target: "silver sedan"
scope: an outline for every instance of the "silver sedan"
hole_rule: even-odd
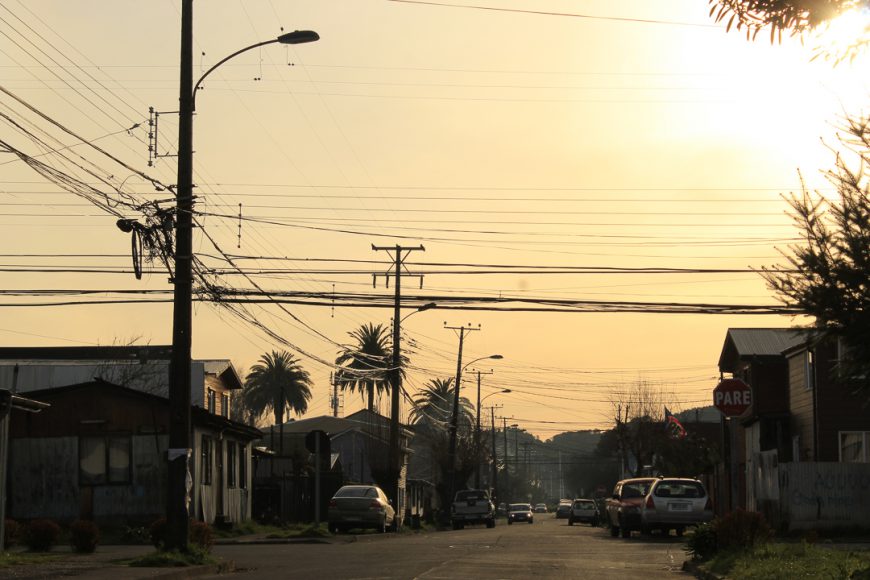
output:
[[[382,489],[374,485],[347,485],[340,488],[330,501],[328,511],[328,527],[330,532],[334,533],[355,528],[372,528],[382,533],[395,527],[395,511]]]

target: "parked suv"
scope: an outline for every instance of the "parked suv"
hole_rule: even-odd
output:
[[[616,485],[610,498],[606,500],[606,515],[611,535],[615,537],[621,534],[624,539],[630,537],[631,530],[641,530],[641,506],[651,486],[657,480],[654,478],[635,478],[619,481]]]
[[[708,522],[713,519],[713,508],[711,499],[700,481],[694,479],[678,478],[662,478],[653,482],[641,508],[641,532],[648,533],[654,529],[660,529],[666,536],[672,528],[680,537],[687,526]]]
[[[599,510],[594,500],[588,499],[575,499],[572,504],[570,513],[568,519],[568,525],[572,525],[576,522],[588,523],[595,527],[599,526]]]

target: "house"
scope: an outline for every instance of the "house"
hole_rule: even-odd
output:
[[[38,414],[13,416],[10,427],[9,469],[15,474],[8,488],[9,517],[24,519],[43,517],[66,521],[82,518],[113,524],[144,525],[164,514],[166,504],[169,403],[167,398],[98,380],[83,383],[31,391],[27,395],[51,405]],[[192,517],[208,522],[247,520],[251,511],[251,442],[262,435],[259,430],[230,420],[200,407],[191,408],[192,452],[189,461],[192,483],[189,509]]]
[[[147,346],[50,347],[0,347],[0,385],[16,393],[21,393],[88,382],[98,378],[111,383],[162,396],[168,397],[171,346]],[[232,394],[242,389],[242,380],[229,360],[195,360],[191,361],[191,404],[228,418]]]
[[[801,342],[805,333],[799,330],[779,328],[732,328],[727,331],[718,364],[720,372],[742,380],[751,386],[753,403],[742,417],[723,420],[725,463],[722,473],[724,480],[719,482],[723,495],[719,498],[718,507],[726,512],[747,505],[747,494],[752,504],[752,485],[747,486],[747,474],[753,474],[753,462],[759,453],[775,449],[782,461],[790,460],[791,442],[789,426],[788,367],[783,351]]]
[[[870,527],[870,455],[868,451],[870,422],[866,409],[866,398],[856,394],[848,377],[841,376],[839,366],[843,346],[835,339],[793,329],[729,329],[720,359],[720,370],[742,379],[753,388],[753,404],[744,416],[723,421],[726,455],[723,467],[724,485],[729,490],[721,512],[739,508],[762,512],[774,526],[785,530],[806,529]]]
[[[804,341],[784,351],[784,355],[788,362],[789,376],[789,395],[791,416],[792,454],[793,461],[838,462],[851,462],[870,463],[870,416],[866,407],[867,397],[856,394],[852,384],[840,376],[838,364],[841,357],[842,341],[821,338]]]

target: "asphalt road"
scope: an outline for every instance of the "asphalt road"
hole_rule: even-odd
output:
[[[657,536],[641,539],[636,533],[631,539],[611,538],[607,530],[583,525],[568,526],[566,520],[557,520],[551,515],[538,514],[534,524],[519,523],[509,526],[501,519],[495,528],[470,527],[463,530],[416,534],[346,537],[346,541],[328,544],[259,545],[251,546],[229,545],[214,547],[215,554],[235,561],[237,573],[222,578],[238,579],[291,578],[326,580],[413,579],[470,579],[593,578],[597,580],[641,578],[645,580],[691,577],[679,569],[685,559],[682,540],[672,536],[668,538]]]

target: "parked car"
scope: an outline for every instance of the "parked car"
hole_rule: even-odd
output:
[[[556,519],[563,519],[568,518],[571,512],[572,504],[572,500],[560,500],[559,504],[556,510]]]
[[[590,499],[575,499],[570,506],[570,511],[568,519],[568,525],[573,525],[575,522],[588,523],[595,527],[599,526],[600,518],[598,507],[595,501]]]
[[[456,493],[451,508],[451,520],[453,529],[462,529],[465,524],[474,524],[485,523],[488,528],[495,527],[495,507],[490,500],[488,492],[484,490],[462,490]]]
[[[666,536],[672,528],[680,537],[687,526],[692,526],[711,521],[714,517],[712,502],[702,482],[695,479],[679,478],[662,478],[653,482],[641,507],[641,533],[648,533],[654,529],[660,529]]]
[[[395,528],[396,518],[395,510],[381,488],[374,485],[347,485],[340,488],[334,495],[329,503],[327,519],[330,532],[334,533],[354,528],[373,528],[382,533]]]
[[[623,538],[629,538],[632,530],[641,530],[641,506],[655,478],[634,478],[618,481],[611,496],[606,500],[605,507],[607,520],[611,535],[615,537],[621,534]]]
[[[546,504],[544,503],[540,503],[536,504],[533,511],[536,513],[548,513],[548,508]]]
[[[524,521],[528,521],[528,523],[532,524],[534,520],[532,509],[530,504],[526,503],[519,503],[515,504],[510,504],[508,512],[508,523],[509,525],[515,522]]]

